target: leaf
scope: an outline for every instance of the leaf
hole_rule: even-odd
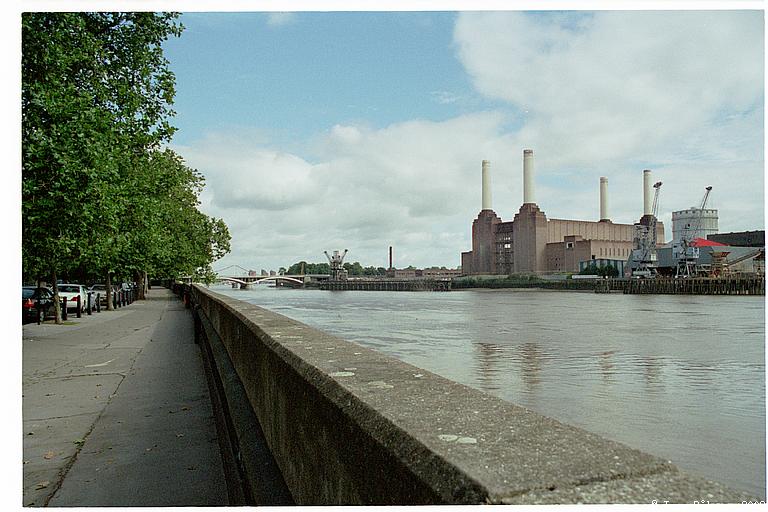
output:
[[[50,483],[50,481],[42,481],[38,483],[37,483],[35,487],[35,490],[38,490],[46,488]]]
[[[44,459],[49,460],[55,457],[56,453],[52,451],[49,451],[44,454]]]

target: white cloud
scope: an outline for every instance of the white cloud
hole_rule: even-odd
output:
[[[267,14],[267,25],[277,27],[290,24],[296,21],[296,14],[292,12],[276,12]]]
[[[696,131],[725,111],[743,111],[762,107],[763,75],[763,17],[759,11],[661,12],[626,11],[571,15],[516,13],[463,13],[457,20],[454,36],[459,57],[480,92],[490,97],[507,101],[530,113],[522,134],[543,153],[560,155],[553,163],[577,165],[598,159],[650,157],[649,152],[653,148],[681,142],[689,131]]]
[[[299,157],[249,145],[235,134],[210,136],[187,147],[176,147],[190,165],[199,169],[206,175],[206,188],[201,200],[205,213],[226,219],[233,237],[233,253],[216,265],[236,263],[249,268],[277,268],[300,260],[323,261],[323,250],[349,248],[349,261],[359,261],[365,265],[386,266],[388,246],[394,245],[399,266],[460,265],[460,252],[468,248],[471,219],[479,212],[481,159],[495,159],[499,197],[520,195],[517,172],[509,169],[520,165],[515,143],[502,133],[503,117],[496,113],[478,113],[441,122],[411,121],[376,130],[360,126],[336,125],[317,144],[318,162],[311,163]]]
[[[432,100],[440,104],[451,104],[455,103],[461,99],[461,97],[449,91],[432,91],[430,94]]]
[[[699,204],[706,185],[713,185],[712,202],[720,211],[720,230],[760,229],[763,225],[763,109],[764,71],[763,12],[754,11],[680,11],[647,12],[627,11],[568,14],[546,13],[464,13],[459,16],[454,32],[457,54],[481,94],[507,102],[526,112],[525,122],[515,137],[536,150],[538,191],[537,200],[548,215],[563,218],[580,218],[597,207],[598,176],[609,176],[612,218],[621,222],[634,222],[642,208],[641,169],[651,166],[656,178],[663,181],[660,213],[671,235],[671,211]]]

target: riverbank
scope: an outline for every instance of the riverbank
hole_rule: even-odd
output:
[[[547,280],[531,276],[527,279],[513,278],[464,278],[454,279],[451,284],[452,290],[485,288],[530,289],[534,288],[567,291],[589,291],[597,293],[711,295],[765,295],[765,276],[678,279],[674,278],[634,279],[625,278],[593,279],[569,279]]]
[[[229,358],[263,430],[268,443],[298,505],[486,503],[523,504],[556,503],[692,503],[696,501],[739,503],[750,495],[677,469],[667,458],[656,457],[542,415],[383,354],[248,303],[195,287],[191,295],[202,341],[226,347],[216,352]],[[339,296],[323,314],[339,312],[339,317],[361,309],[349,303],[353,297],[368,303],[377,294],[349,292]],[[296,296],[308,297],[316,308],[318,295],[302,289],[276,293],[284,307]],[[391,293],[398,308],[422,315],[406,302],[426,294]],[[374,320],[369,307],[360,312],[370,325]],[[364,326],[346,320],[350,333]],[[451,301],[459,294],[430,294]],[[432,332],[440,325],[427,321]],[[440,352],[452,352],[445,342]],[[390,325],[389,332],[402,326]]]
[[[251,291],[217,287],[212,290],[264,307],[345,339],[354,341],[455,381],[671,460],[688,470],[761,496],[765,494],[765,370],[765,302],[761,296],[645,295],[570,293],[539,289],[498,289],[460,290],[449,293],[355,292],[324,293],[311,290],[254,287]]]

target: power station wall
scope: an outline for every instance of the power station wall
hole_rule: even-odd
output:
[[[496,259],[497,273],[502,274],[512,274],[514,271],[514,244],[513,240],[514,222],[508,221],[496,224]]]
[[[461,264],[462,274],[467,275],[472,274],[472,251],[461,252]]]
[[[578,272],[580,262],[592,259],[627,259],[631,253],[634,226],[630,224],[559,219],[547,219],[545,214],[537,205],[528,203],[521,206],[513,221],[504,222],[491,210],[482,210],[474,221],[472,229],[472,251],[462,253],[462,269],[465,274],[504,274],[534,272]],[[664,239],[664,223],[657,222],[657,238],[661,243]]]
[[[525,203],[520,208],[519,212],[515,215],[513,232],[514,262],[513,266],[514,272],[521,273],[546,271],[547,216],[534,203]]]
[[[585,239],[625,241],[631,242],[633,237],[633,225],[629,224],[616,224],[609,222],[599,222],[557,219],[549,219],[548,223],[547,238],[547,243],[560,242],[564,240],[566,236],[573,235],[579,235]]]
[[[547,243],[547,271],[554,272],[576,272],[582,269],[582,262],[594,260],[627,260],[633,247],[632,242],[612,240],[584,240],[579,236],[566,236],[563,242]]]
[[[502,220],[491,210],[482,210],[474,221],[472,228],[472,239],[473,243],[472,252],[472,261],[471,266],[473,274],[492,274],[496,272],[495,237],[495,226]]]

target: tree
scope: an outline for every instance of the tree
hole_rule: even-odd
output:
[[[347,270],[348,274],[352,276],[358,276],[363,275],[363,268],[359,262],[355,262],[353,263],[345,263],[342,265],[345,270]]]
[[[184,275],[209,276],[210,263],[229,251],[230,237],[223,220],[209,218],[196,209],[203,180],[200,173],[185,166],[180,156],[160,146],[169,141],[175,129],[169,123],[176,81],[162,52],[162,41],[183,31],[175,13],[137,13],[24,13],[22,19],[22,236],[23,272],[27,277],[49,277],[55,285],[58,274],[75,269],[90,276],[104,275],[108,285],[112,276],[127,280],[154,271],[169,277]]]
[[[606,264],[608,265],[598,267],[598,274],[603,277],[614,278],[619,276],[619,272],[617,268],[610,264]]]

